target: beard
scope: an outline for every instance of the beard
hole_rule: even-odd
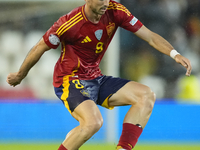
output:
[[[95,8],[91,8],[91,9],[93,12],[94,13],[98,15],[102,15],[105,14],[105,11],[102,11],[102,8],[97,9]]]

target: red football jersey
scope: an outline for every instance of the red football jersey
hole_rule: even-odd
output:
[[[139,30],[143,24],[126,9],[123,5],[112,0],[110,0],[109,6],[107,10],[100,20],[97,24],[90,22],[87,18],[84,11],[84,5],[74,9],[69,13],[59,18],[59,20],[47,31],[43,37],[46,44],[51,48],[56,49],[61,42],[62,48],[61,55],[55,66],[54,72],[53,83],[54,87],[59,87],[63,82],[78,78],[82,80],[93,79],[101,75],[101,70],[99,69],[99,65],[102,58],[117,29],[119,26],[132,32],[135,32]]]

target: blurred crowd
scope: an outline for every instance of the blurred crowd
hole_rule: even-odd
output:
[[[164,55],[150,47],[147,43],[139,39],[132,34],[124,30],[121,31],[121,77],[128,78],[143,83],[151,87],[157,95],[157,98],[178,98],[182,100],[186,100],[200,101],[200,66],[199,68],[200,60],[200,0],[131,0],[121,0],[122,3],[147,27],[151,30],[157,33],[169,41],[173,45],[175,49],[190,60],[193,68],[191,78],[184,77],[186,69],[179,65],[171,58],[165,55]]]
[[[158,99],[171,98],[185,99],[195,101],[200,101],[200,20],[200,0],[121,0],[121,3],[125,5],[130,11],[135,16],[147,27],[151,30],[159,34],[169,41],[174,47],[180,53],[191,60],[192,66],[193,68],[191,77],[188,78],[184,76],[186,70],[171,58],[160,53],[152,48],[145,42],[136,37],[135,35],[123,29],[120,30],[120,51],[120,77],[130,79],[145,84],[151,87],[156,94]],[[1,10],[0,21],[0,80],[0,99],[25,98],[36,99],[56,99],[53,89],[52,82],[52,77],[54,65],[60,54],[60,50],[53,50],[46,53],[35,67],[30,72],[21,85],[15,88],[8,86],[6,82],[6,77],[9,72],[14,72],[18,70],[26,55],[31,48],[42,36],[46,31],[60,16],[69,12],[72,8],[69,2],[57,2],[11,2],[7,3],[5,2],[0,5]],[[84,4],[84,0],[82,4],[77,4],[77,6]]]

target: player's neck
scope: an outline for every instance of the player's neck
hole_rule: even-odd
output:
[[[87,16],[88,20],[89,20],[94,23],[98,23],[100,20],[102,15],[97,14],[95,13],[90,9],[88,9],[90,8],[86,6],[87,4],[85,6],[84,12],[85,10],[85,15]]]

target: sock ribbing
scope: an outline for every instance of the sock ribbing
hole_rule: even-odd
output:
[[[129,123],[124,123],[123,126],[123,128],[121,136],[119,142],[117,146],[120,146],[125,149],[130,150],[135,146],[138,140],[138,139],[142,132],[142,127],[141,129],[138,125],[134,125]]]

